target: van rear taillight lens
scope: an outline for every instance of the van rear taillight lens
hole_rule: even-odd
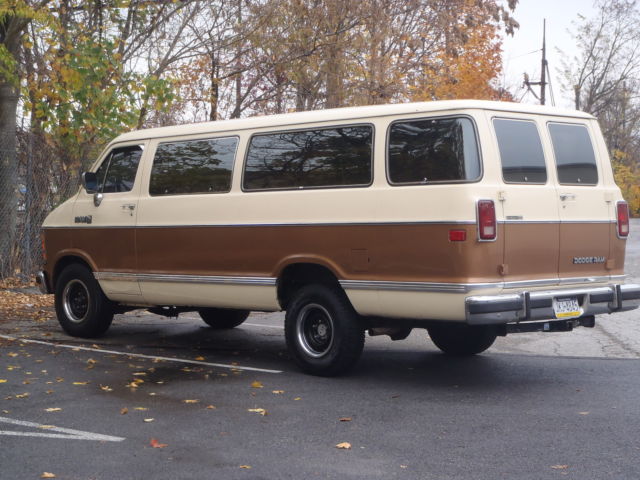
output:
[[[629,234],[629,210],[627,202],[622,201],[617,203],[617,233],[620,238],[627,238]]]
[[[497,229],[495,209],[495,203],[491,200],[479,200],[477,204],[478,235],[479,241],[492,241],[496,239],[497,233]]]

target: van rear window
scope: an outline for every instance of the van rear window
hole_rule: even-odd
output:
[[[246,159],[243,186],[245,190],[287,189],[330,187],[361,186],[369,185],[372,180],[372,148],[373,128],[369,126],[350,126],[346,127],[319,129],[256,135],[251,138]]]
[[[473,124],[469,118],[438,118],[396,122],[392,124],[389,133],[388,156],[388,171],[389,179],[392,184],[418,184],[436,182],[474,181],[480,178],[481,170],[476,138]]]
[[[165,195],[218,193],[230,191],[232,169],[238,138],[232,137],[166,143],[159,144],[156,150],[151,175],[149,193],[154,196]]]
[[[503,178],[506,183],[512,183],[545,184],[547,180],[547,174],[544,155],[538,130],[534,122],[518,120],[495,118],[493,122],[498,144],[502,166]]]
[[[561,184],[596,185],[598,181],[597,167],[593,148],[587,128],[583,125],[556,123],[549,123],[548,127],[552,140],[559,182]]]

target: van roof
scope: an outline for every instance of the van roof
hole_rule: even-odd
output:
[[[257,116],[240,119],[196,123],[164,127],[145,129],[125,133],[114,139],[112,143],[118,142],[187,135],[194,135],[208,133],[231,132],[254,128],[273,127],[330,121],[343,121],[348,120],[361,121],[374,117],[403,114],[428,113],[452,110],[482,110],[553,115],[585,119],[593,119],[593,116],[584,112],[559,108],[518,103],[475,100],[448,100],[444,101],[419,102],[339,108],[263,116]]]

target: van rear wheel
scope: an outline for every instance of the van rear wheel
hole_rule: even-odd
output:
[[[333,376],[344,373],[353,367],[361,355],[364,345],[364,330],[359,317],[350,304],[344,293],[324,285],[307,285],[296,292],[286,311],[285,322],[285,336],[288,349],[301,369],[308,373],[321,376]]]
[[[97,337],[105,333],[112,323],[114,312],[113,304],[105,296],[90,270],[81,264],[73,264],[66,267],[61,273],[56,283],[55,294],[55,308],[58,320],[63,330],[71,336],[89,338]]]
[[[243,323],[249,316],[250,312],[245,310],[224,309],[218,308],[203,308],[198,310],[199,315],[206,324],[215,329],[231,329],[236,327]]]
[[[441,324],[428,327],[428,332],[431,339],[436,346],[443,352],[450,355],[463,356],[468,356],[480,353],[488,349],[494,342],[497,336],[496,330],[491,326],[472,326],[464,324]]]

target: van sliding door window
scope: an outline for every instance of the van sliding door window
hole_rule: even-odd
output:
[[[151,173],[149,192],[151,196],[190,194],[222,193],[230,191],[232,170],[238,139],[234,137],[175,142],[159,144],[156,150]]]
[[[392,124],[389,131],[388,154],[388,171],[389,179],[392,184],[422,184],[442,182],[463,182],[479,180],[481,173],[481,169],[474,126],[469,118],[438,118],[396,122]]]
[[[552,140],[558,175],[559,183],[567,185],[596,185],[598,181],[597,167],[592,143],[587,128],[583,125],[556,123],[549,123],[548,127]]]
[[[118,147],[113,149],[95,173],[98,180],[98,191],[104,193],[110,193],[127,192],[132,190],[134,184],[140,158],[142,154],[142,146],[137,146]]]
[[[503,178],[506,183],[545,184],[547,180],[547,174],[544,155],[539,134],[535,122],[527,121],[495,118],[493,122],[498,144],[502,166]]]
[[[283,132],[252,136],[246,158],[243,182],[243,190],[294,189],[332,187],[365,186],[370,185],[372,178],[372,148],[373,128],[369,126],[350,126],[343,127]]]

